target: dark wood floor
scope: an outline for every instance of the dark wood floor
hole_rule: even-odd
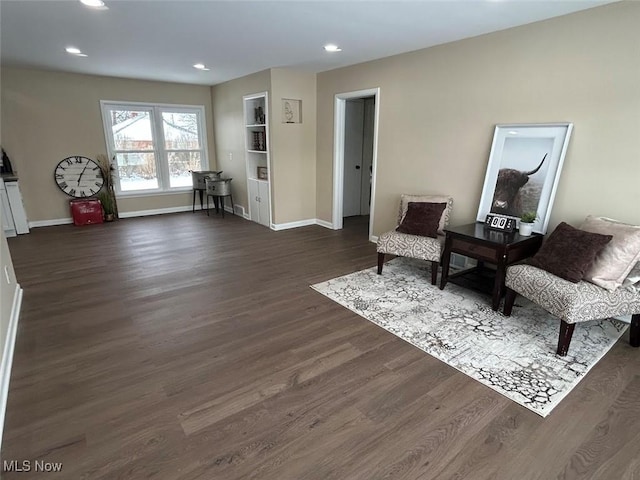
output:
[[[627,334],[545,420],[315,292],[309,285],[376,264],[375,246],[367,241],[367,223],[347,220],[343,232],[312,226],[277,233],[239,218],[188,213],[122,220],[117,223],[83,227],[64,226],[33,229],[31,234],[8,240],[24,296],[8,402],[2,460],[63,462],[62,474],[4,473],[2,478],[121,479],[365,479],[606,479],[640,479],[640,352],[629,347]]]

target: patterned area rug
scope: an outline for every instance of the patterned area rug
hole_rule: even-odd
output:
[[[627,324],[614,320],[586,322],[576,326],[568,355],[561,358],[555,354],[560,321],[528,300],[518,297],[510,318],[491,310],[489,297],[449,283],[443,291],[430,284],[430,271],[426,262],[403,258],[396,258],[385,265],[382,275],[377,275],[375,267],[313,285],[314,289],[399,337],[529,409],[544,417],[558,404],[625,332]]]

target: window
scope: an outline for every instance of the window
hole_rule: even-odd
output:
[[[206,170],[208,166],[205,131],[204,108],[136,103],[132,104],[120,104],[102,101],[101,103],[105,133],[111,158],[115,158],[115,183],[118,193],[135,193],[176,191],[192,188],[191,170]]]

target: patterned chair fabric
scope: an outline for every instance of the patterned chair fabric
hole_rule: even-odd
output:
[[[558,346],[558,355],[566,355],[575,323],[624,315],[632,315],[631,344],[638,343],[638,328],[640,328],[640,292],[631,288],[619,288],[613,291],[609,291],[589,282],[583,281],[573,283],[556,276],[544,270],[528,265],[509,266],[506,273],[505,284],[508,290],[504,308],[505,315],[510,315],[516,293],[520,294],[543,308],[561,320],[561,333]]]
[[[437,271],[442,254],[445,238],[443,230],[448,224],[450,218],[453,201],[453,197],[442,195],[416,195],[402,194],[396,228],[400,224],[407,210],[409,202],[430,202],[447,204],[441,218],[438,231],[438,237],[434,238],[414,235],[397,232],[395,229],[384,233],[379,236],[377,241],[378,263],[378,274],[382,273],[385,254],[414,258],[431,261],[432,273],[432,285],[436,283]]]

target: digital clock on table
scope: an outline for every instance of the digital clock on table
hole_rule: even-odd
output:
[[[515,218],[499,215],[487,214],[485,220],[485,226],[488,228],[505,232],[513,232],[516,227],[516,222]]]

